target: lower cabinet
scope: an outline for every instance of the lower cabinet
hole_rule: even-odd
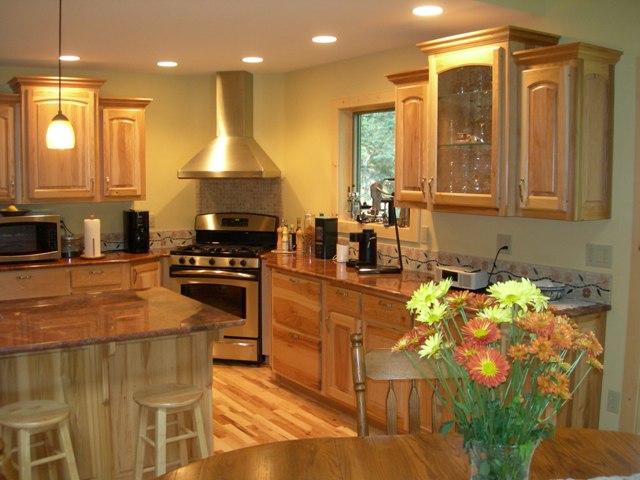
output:
[[[155,260],[153,261],[137,264],[132,264],[130,270],[130,278],[131,288],[136,290],[159,286],[161,283],[161,268],[160,261]]]
[[[50,268],[45,269],[25,269],[0,272],[0,300],[13,300],[52,296],[66,295],[70,293],[70,289],[67,274],[67,270],[63,268]]]

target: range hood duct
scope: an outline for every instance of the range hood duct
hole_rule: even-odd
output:
[[[178,170],[178,179],[232,178],[277,178],[281,176],[279,169],[253,138],[253,79],[250,73],[243,71],[229,71],[216,74],[216,114],[217,136],[183,167]]]

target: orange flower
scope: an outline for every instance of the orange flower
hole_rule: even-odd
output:
[[[521,343],[510,346],[507,353],[514,361],[526,361],[529,355],[529,351],[528,346],[522,343]]]
[[[550,311],[543,311],[541,312],[533,312],[526,315],[517,321],[518,326],[523,329],[534,333],[537,335],[550,336],[553,330],[553,321],[555,317]]]
[[[468,361],[470,357],[477,353],[477,349],[466,344],[463,344],[456,347],[454,353],[454,360],[460,365],[464,366]]]
[[[469,321],[462,327],[462,331],[465,341],[471,345],[480,346],[486,345],[500,339],[500,332],[495,323],[490,320],[476,317]]]
[[[474,294],[468,301],[470,307],[474,309],[481,310],[490,306],[495,303],[495,299],[485,294]]]
[[[427,324],[418,324],[418,325],[402,336],[391,349],[392,351],[397,352],[404,350],[415,350],[419,349],[426,339],[435,333],[435,329]]]
[[[557,353],[553,347],[553,343],[547,338],[537,337],[532,340],[530,345],[529,352],[533,355],[537,356],[542,362],[555,362],[559,360]]]
[[[491,388],[495,387],[502,383],[506,380],[510,367],[508,362],[505,357],[501,355],[499,351],[495,349],[485,349],[476,353],[469,358],[466,367],[470,377],[479,384]]]
[[[460,310],[464,309],[467,305],[468,296],[470,292],[467,290],[462,291],[457,291],[451,292],[447,294],[446,299],[448,303],[450,308],[455,311],[456,310]]]
[[[538,377],[537,382],[539,392],[544,395],[550,395],[558,397],[564,400],[569,400],[571,396],[569,388],[569,379],[565,373],[552,371],[543,374]]]
[[[576,325],[568,322],[566,317],[557,317],[554,326],[553,331],[550,338],[555,348],[560,349],[571,349],[578,333]]]

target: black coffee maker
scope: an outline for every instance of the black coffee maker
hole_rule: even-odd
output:
[[[377,262],[377,238],[374,229],[363,229],[363,231],[359,233],[350,233],[350,242],[358,242],[358,261],[351,260],[346,265],[352,267],[369,266],[376,266]]]
[[[124,212],[124,246],[126,252],[133,253],[147,253],[149,250],[149,211],[136,211],[132,209]]]

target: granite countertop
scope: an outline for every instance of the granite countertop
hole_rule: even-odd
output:
[[[81,257],[63,258],[56,260],[33,262],[14,263],[0,264],[0,272],[4,271],[19,270],[38,268],[56,268],[74,266],[94,265],[99,264],[132,263],[144,262],[157,260],[164,256],[168,255],[168,249],[161,249],[151,251],[147,253],[138,254],[128,253],[123,251],[111,252],[107,252],[104,257],[93,259],[89,259]]]
[[[72,295],[14,301],[0,301],[0,355],[73,347],[94,344],[190,333],[241,325],[245,320],[162,287],[154,287],[144,290],[125,290],[94,294]]]
[[[433,275],[428,272],[404,271],[399,274],[369,274],[361,275],[353,268],[331,260],[326,260],[307,257],[300,257],[295,254],[283,254],[269,253],[262,256],[267,267],[287,272],[304,275],[322,280],[327,280],[355,290],[378,295],[387,295],[401,301],[407,301],[415,290],[423,283],[433,280]],[[558,301],[550,302],[549,305],[554,312],[571,316],[577,316],[611,310],[609,305],[564,297]]]

